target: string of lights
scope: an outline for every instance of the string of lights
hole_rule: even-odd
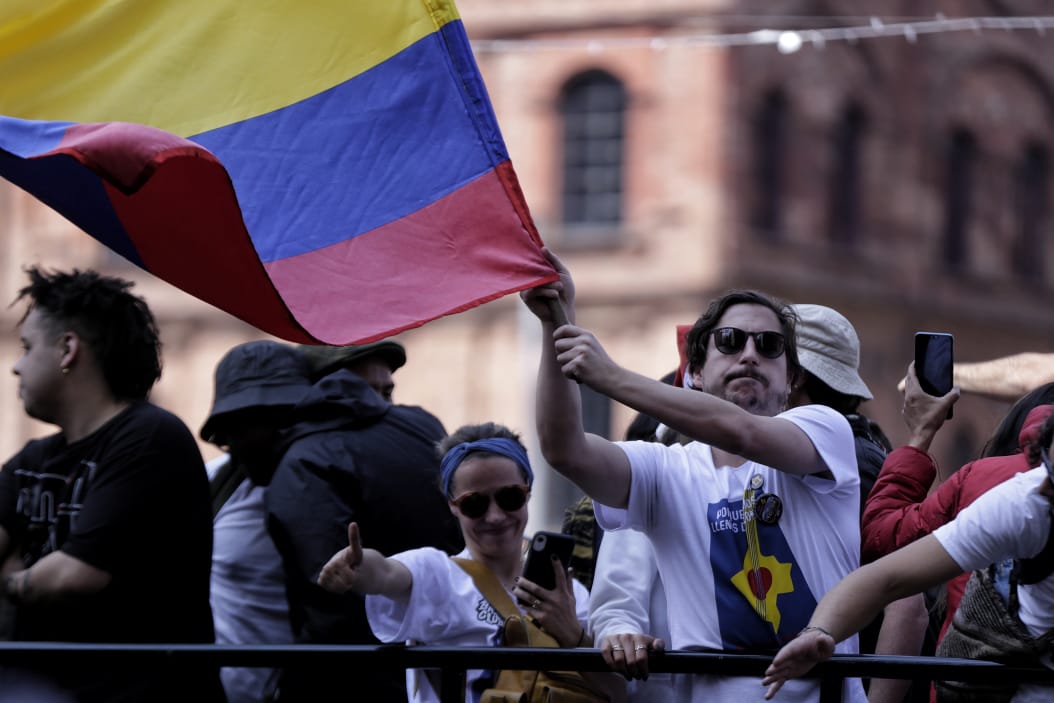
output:
[[[870,17],[868,24],[810,29],[775,29],[765,28],[747,32],[725,33],[699,33],[625,37],[585,38],[503,39],[478,39],[471,41],[474,51],[485,53],[498,53],[515,51],[580,50],[584,47],[591,52],[632,48],[648,48],[660,50],[674,46],[704,46],[727,47],[771,45],[784,54],[794,53],[808,43],[820,50],[829,42],[854,42],[868,39],[898,37],[914,44],[920,36],[932,34],[969,31],[977,33],[987,30],[1010,31],[1031,31],[1043,36],[1048,29],[1054,29],[1054,16],[1011,17],[982,17],[948,18],[938,14],[932,19],[909,21],[888,22],[878,17]]]

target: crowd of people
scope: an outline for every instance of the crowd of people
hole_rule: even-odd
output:
[[[618,365],[590,331],[576,325],[574,283],[559,258],[545,251],[560,279],[520,295],[543,331],[534,427],[546,463],[582,490],[563,528],[577,540],[571,563],[552,560],[552,589],[524,577],[525,533],[535,471],[519,430],[482,419],[449,432],[429,411],[395,402],[393,374],[408,361],[403,346],[391,340],[339,348],[254,341],[231,348],[215,369],[213,406],[198,435],[224,452],[206,466],[187,425],[147,399],[161,372],[161,345],[154,317],[127,281],[89,271],[28,270],[20,332],[24,353],[14,367],[25,412],[59,431],[28,444],[0,468],[0,637],[6,640],[115,643],[528,645],[599,650],[612,673],[469,671],[466,703],[514,700],[543,675],[546,686],[575,702],[819,700],[819,681],[802,675],[834,653],[942,654],[1049,665],[1054,647],[1054,541],[1050,539],[1054,384],[1040,371],[1042,357],[963,366],[964,386],[995,397],[999,370],[1013,369],[1017,400],[976,461],[943,476],[927,452],[960,392],[927,396],[909,365],[903,385],[908,444],[896,448],[860,408],[873,395],[859,373],[860,343],[852,323],[830,306],[785,303],[758,291],[733,290],[713,300],[685,336],[682,370],[656,381]],[[246,703],[333,700],[351,687],[345,671],[299,663],[277,668],[188,666],[174,661],[135,667],[112,659],[0,668],[0,690],[29,692],[19,699],[85,702],[214,700]],[[884,703],[989,695],[991,700],[1047,700],[1054,692],[1037,685],[981,688],[961,681],[922,685],[878,678],[843,682],[842,701]],[[651,658],[668,649],[770,654],[774,659],[764,678],[730,675],[655,674]],[[379,671],[354,676],[353,700],[438,702],[437,671]],[[638,411],[622,442],[583,430],[582,385]]]

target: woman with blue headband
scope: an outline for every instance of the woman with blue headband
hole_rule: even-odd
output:
[[[524,613],[563,647],[593,646],[588,629],[588,593],[584,586],[571,578],[558,561],[553,564],[557,586],[549,591],[521,577],[526,523],[533,473],[524,447],[517,434],[502,425],[488,423],[462,427],[438,445],[442,456],[440,485],[463,532],[466,548],[458,557],[481,564],[490,570]],[[333,556],[320,573],[319,585],[335,593],[355,592],[365,596],[367,615],[374,634],[383,642],[402,642],[438,646],[502,646],[504,620],[490,604],[467,571],[445,553],[433,548],[416,549],[387,557],[374,550],[362,548],[357,523],[348,527],[349,546]],[[413,702],[439,701],[438,695],[422,672],[408,672],[408,694]],[[493,685],[493,672],[469,670],[465,700],[476,701],[482,691]]]

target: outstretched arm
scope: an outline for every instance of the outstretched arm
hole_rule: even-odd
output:
[[[1027,352],[981,362],[955,363],[953,373],[954,383],[965,392],[972,392],[1010,401],[1016,400],[1022,395],[1040,386],[1054,381],[1054,354]]]
[[[381,553],[371,549],[363,549],[357,523],[353,522],[348,525],[349,546],[334,554],[321,570],[318,580],[319,586],[333,593],[343,594],[350,590],[360,595],[375,594],[395,598],[405,594],[412,588],[412,574],[401,562],[384,557]]]
[[[574,374],[593,389],[640,412],[654,417],[679,433],[713,446],[730,454],[752,460],[777,469],[797,474],[818,474],[829,470],[805,431],[785,418],[754,415],[733,403],[708,393],[673,386],[621,368],[611,360],[590,332],[571,326],[565,326],[556,331],[558,358],[565,374]]]
[[[769,687],[765,698],[771,699],[786,680],[806,674],[815,664],[830,658],[836,644],[866,626],[887,603],[918,593],[946,581],[963,571],[934,536],[929,535],[902,549],[854,571],[828,592],[817,606],[807,628],[778,652],[761,683]]]
[[[956,362],[953,368],[953,384],[963,392],[974,393],[1005,401],[1015,401],[1028,392],[1044,384],[1054,382],[1054,353],[1026,352],[979,362]],[[899,381],[898,390],[904,391],[907,379]]]

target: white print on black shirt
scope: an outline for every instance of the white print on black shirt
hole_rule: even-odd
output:
[[[16,511],[25,521],[27,533],[24,548],[24,562],[27,567],[45,555],[58,550],[75,527],[86,494],[96,469],[96,462],[82,460],[69,475],[33,471],[28,469],[15,469],[14,474],[18,489]]]

